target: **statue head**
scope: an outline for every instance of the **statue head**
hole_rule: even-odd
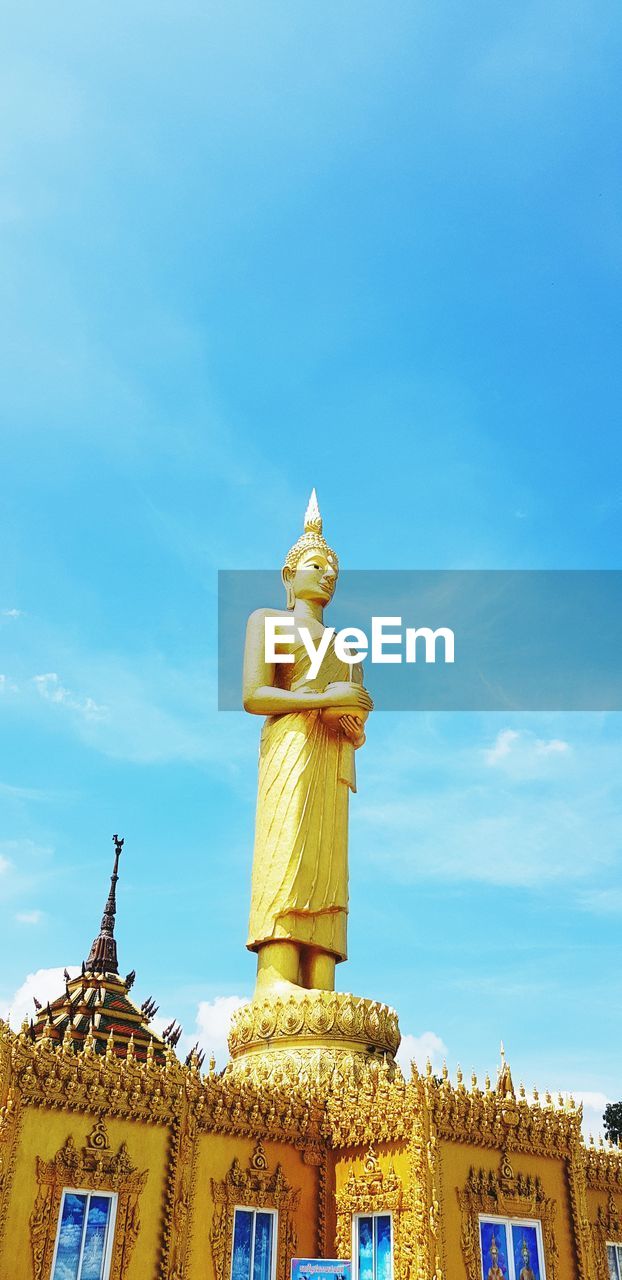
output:
[[[282,571],[282,577],[286,590],[286,604],[288,609],[293,609],[296,599],[309,599],[324,605],[330,602],[335,589],[339,568],[337,555],[327,544],[322,534],[322,520],[314,488],[305,513],[303,534],[287,553]]]
[[[490,1252],[493,1263],[497,1264],[498,1258],[498,1247],[495,1236],[493,1231],[490,1246]]]
[[[522,1243],[521,1250],[523,1261],[527,1266],[530,1260],[529,1249],[525,1237],[523,1237]]]

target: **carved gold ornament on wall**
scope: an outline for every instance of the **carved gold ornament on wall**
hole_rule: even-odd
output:
[[[221,1182],[211,1179],[212,1197],[215,1207],[210,1237],[216,1280],[223,1280],[230,1274],[235,1207],[277,1210],[277,1224],[276,1280],[285,1280],[289,1273],[290,1262],[296,1251],[297,1241],[294,1217],[299,1205],[300,1189],[293,1189],[287,1182],[279,1164],[271,1174],[262,1142],[258,1142],[250,1159],[247,1170],[243,1170],[238,1158],[234,1159],[227,1175]]]
[[[394,1275],[400,1275],[400,1239],[403,1192],[402,1184],[391,1165],[387,1173],[383,1173],[375,1150],[370,1145],[364,1164],[363,1172],[357,1174],[352,1170],[346,1183],[336,1194],[336,1209],[337,1217],[336,1240],[337,1257],[346,1258],[351,1257],[353,1221],[355,1215],[371,1213],[392,1213],[394,1260]]]
[[[482,1269],[479,1224],[479,1215],[541,1221],[544,1246],[547,1280],[558,1280],[558,1252],[554,1229],[556,1201],[545,1196],[539,1179],[520,1173],[516,1174],[508,1156],[503,1154],[498,1172],[481,1168],[477,1170],[471,1169],[464,1189],[457,1192],[462,1215],[461,1244],[468,1280],[480,1280]]]
[[[607,1243],[622,1243],[622,1216],[616,1205],[612,1193],[608,1198],[606,1210],[602,1204],[598,1205],[596,1222],[592,1227],[592,1233],[596,1272],[595,1280],[609,1280],[610,1274],[607,1257]]]
[[[110,1280],[124,1280],[140,1227],[138,1201],[148,1176],[147,1172],[138,1172],[130,1159],[124,1142],[115,1154],[111,1150],[104,1122],[100,1118],[89,1135],[85,1146],[78,1150],[71,1135],[50,1162],[37,1157],[36,1163],[38,1191],[34,1208],[30,1218],[30,1230],[34,1280],[46,1280],[50,1273],[64,1188],[91,1191],[105,1191],[117,1194],[117,1207],[110,1274]]]

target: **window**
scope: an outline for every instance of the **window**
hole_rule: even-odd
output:
[[[355,1276],[356,1280],[392,1280],[392,1226],[391,1215],[386,1213],[360,1215],[354,1218],[354,1244]]]
[[[546,1280],[540,1223],[536,1221],[480,1217],[479,1221],[482,1264],[482,1280]]]
[[[234,1224],[231,1275],[231,1280],[273,1280],[274,1273],[277,1215],[275,1211],[236,1208],[234,1214]]]
[[[63,1190],[59,1227],[55,1247],[52,1271],[52,1280],[107,1280],[110,1264],[117,1196],[104,1193],[90,1193],[85,1191]]]
[[[607,1255],[610,1280],[622,1280],[622,1244],[607,1243]]]

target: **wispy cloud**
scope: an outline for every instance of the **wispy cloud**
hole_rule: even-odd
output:
[[[98,720],[107,718],[109,712],[107,707],[96,703],[91,696],[82,697],[77,695],[60,683],[59,676],[54,672],[33,676],[33,682],[40,696],[47,702],[61,706],[71,711],[77,712],[87,720]]]
[[[15,620],[23,615],[23,611],[19,609],[15,608],[9,608],[7,609],[3,609],[1,616],[8,619]]]
[[[529,777],[540,774],[547,761],[553,760],[570,752],[570,743],[560,738],[543,739],[528,731],[520,731],[510,728],[505,728],[499,732],[492,747],[485,749],[484,756],[487,765],[491,767],[500,767],[516,776]]]
[[[17,912],[15,918],[18,923],[31,926],[37,926],[43,919],[44,913],[39,909],[33,909]]]
[[[361,763],[361,793],[352,806],[353,838],[365,858],[401,883],[438,879],[486,882],[493,885],[543,889],[554,883],[569,884],[594,877],[615,864],[622,841],[622,819],[618,799],[618,742],[557,735],[546,736],[508,727],[495,734],[492,744],[478,746],[474,735],[466,746],[445,740],[439,720],[414,718],[369,728],[368,738],[375,746],[373,763],[365,775],[366,762]]]
[[[577,895],[577,902],[583,909],[598,915],[622,915],[622,887],[603,887],[585,890]]]
[[[63,729],[76,735],[91,748],[111,757],[142,764],[155,764],[178,760],[211,767],[229,775],[235,774],[241,760],[252,762],[256,743],[246,717],[218,714],[217,693],[211,666],[207,663],[179,669],[169,665],[160,654],[145,654],[134,660],[113,655],[73,653],[67,657],[68,677],[64,680],[54,671],[38,674],[25,683],[23,694],[24,714],[32,714],[33,705],[40,704],[63,715]]]

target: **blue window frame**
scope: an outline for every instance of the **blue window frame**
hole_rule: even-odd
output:
[[[482,1272],[482,1280],[546,1280],[546,1276],[541,1226],[540,1221],[517,1219],[504,1219],[499,1217],[481,1215],[479,1221],[480,1245]]]
[[[354,1242],[355,1280],[392,1280],[393,1270],[393,1238],[391,1213],[376,1213],[356,1216],[354,1220]]]
[[[234,1223],[231,1270],[231,1280],[273,1280],[276,1244],[277,1216],[276,1211],[261,1209],[254,1209],[239,1207],[234,1210]]]
[[[52,1280],[107,1280],[109,1273],[116,1207],[116,1196],[112,1194],[67,1189],[63,1191],[52,1271]]]

